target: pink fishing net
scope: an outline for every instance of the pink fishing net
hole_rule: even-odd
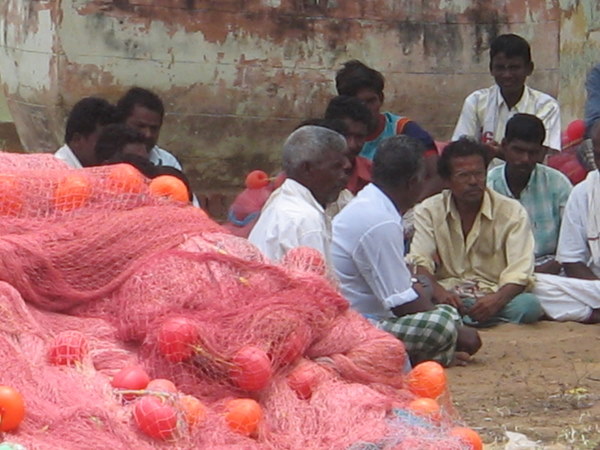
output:
[[[352,311],[326,276],[324,262],[311,249],[297,249],[279,265],[270,264],[247,240],[232,236],[197,208],[150,194],[148,181],[120,166],[72,170],[45,155],[15,155],[0,153],[0,332],[1,382],[20,391],[26,402],[26,418],[17,430],[4,436],[6,441],[32,448],[109,448],[113,449],[174,448],[356,449],[433,448],[455,449],[469,448],[447,431],[455,423],[448,403],[442,403],[442,414],[434,420],[421,418],[406,409],[415,396],[404,388],[406,353],[401,343]],[[166,378],[176,385],[175,393],[168,389],[114,388],[110,382],[120,370],[139,365],[153,378]],[[263,414],[243,430],[232,425],[238,418],[230,399],[254,398]]]

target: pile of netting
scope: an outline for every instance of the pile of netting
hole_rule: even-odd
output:
[[[426,412],[410,407],[419,398],[406,385],[404,346],[394,337],[377,329],[352,310],[324,275],[324,264],[319,254],[306,248],[291,252],[279,266],[271,263],[246,240],[230,235],[198,208],[152,194],[148,181],[128,166],[120,165],[74,170],[46,155],[17,155],[0,153],[0,374],[0,383],[20,392],[25,402],[25,417],[19,427],[3,436],[5,441],[31,448],[79,449],[84,448],[139,449],[143,448],[398,449],[468,449],[466,442],[450,432],[457,421],[446,392],[438,400],[439,408]],[[9,411],[0,394],[0,412],[8,417]]]

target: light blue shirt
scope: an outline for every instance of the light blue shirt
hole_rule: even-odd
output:
[[[343,294],[355,310],[368,317],[377,320],[395,317],[391,309],[418,299],[418,295],[412,287],[411,275],[405,262],[402,219],[391,200],[374,184],[369,184],[359,192],[356,197],[333,219],[333,240],[331,248],[332,261]]]
[[[564,174],[557,170],[541,164],[537,164],[531,175],[527,185],[520,194],[518,200],[526,210],[529,217],[535,241],[535,257],[539,258],[555,254],[557,246],[562,218],[563,214],[572,186],[569,180]],[[489,170],[487,181],[488,187],[501,194],[511,198],[515,198],[508,185],[505,171],[506,163]]]

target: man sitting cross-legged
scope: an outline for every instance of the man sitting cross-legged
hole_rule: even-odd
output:
[[[476,330],[462,326],[460,316],[454,307],[447,305],[434,305],[431,298],[431,290],[426,288],[426,283],[413,279],[404,259],[403,223],[401,215],[414,205],[420,195],[424,184],[425,168],[423,155],[424,147],[418,140],[407,136],[395,136],[382,141],[374,158],[372,180],[333,220],[332,258],[342,292],[356,310],[368,318],[377,326],[393,334],[403,341],[413,364],[430,359],[436,360],[445,365],[455,362],[455,352],[462,352],[463,359],[477,351],[481,344]]]
[[[546,149],[543,145],[546,133],[543,122],[536,116],[528,114],[516,114],[507,123],[504,139],[501,143],[506,163],[493,168],[488,174],[488,187],[504,195],[518,200],[527,211],[531,224],[535,242],[536,272],[543,273],[558,274],[562,268],[555,257],[563,211],[572,188],[569,179],[559,171],[537,162],[543,159]]]
[[[563,266],[567,277],[539,274],[536,277],[535,293],[539,298],[547,315],[556,320],[589,323],[600,323],[600,171],[592,170],[586,179],[574,187],[566,204],[558,242],[557,259]],[[591,136],[596,164],[600,163],[600,122],[596,122],[591,131]]]
[[[285,141],[282,158],[282,165],[287,177],[281,186],[273,192],[263,207],[260,217],[249,236],[249,240],[273,261],[278,261],[292,248],[303,246],[311,247],[321,252],[326,262],[330,268],[331,222],[325,210],[328,204],[334,202],[346,185],[351,165],[348,156],[348,148],[344,137],[337,132],[318,126],[303,126],[292,133]]]
[[[449,187],[441,193],[424,201],[415,208],[415,234],[411,246],[410,259],[417,268],[417,273],[428,277],[433,286],[433,297],[436,302],[450,304],[466,315],[469,322],[482,326],[491,325],[499,322],[530,323],[537,321],[542,314],[539,302],[533,294],[525,292],[533,285],[534,251],[534,241],[526,211],[518,202],[486,188],[486,169],[490,154],[484,145],[466,138],[462,138],[446,146],[439,160],[439,174]]]

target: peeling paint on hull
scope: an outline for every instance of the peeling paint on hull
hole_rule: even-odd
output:
[[[28,151],[52,151],[61,144],[65,116],[72,105],[84,95],[100,95],[115,101],[130,85],[140,85],[157,91],[165,101],[168,112],[159,142],[180,157],[195,188],[200,192],[221,191],[241,185],[244,173],[253,168],[276,170],[282,140],[301,120],[321,115],[326,102],[335,93],[333,81],[334,72],[348,59],[358,58],[384,72],[387,81],[385,109],[413,117],[440,139],[448,139],[465,96],[476,88],[490,85],[487,51],[491,37],[509,31],[524,35],[532,44],[536,68],[531,84],[556,96],[560,87],[572,93],[581,87],[581,77],[592,61],[581,61],[576,80],[564,76],[558,52],[572,49],[560,27],[569,27],[577,17],[590,13],[575,11],[573,5],[562,8],[557,1],[543,0],[482,1],[414,0],[218,0],[79,0],[65,1],[5,0],[0,7],[0,77],[22,142]],[[576,101],[567,108],[574,115],[582,105]]]

